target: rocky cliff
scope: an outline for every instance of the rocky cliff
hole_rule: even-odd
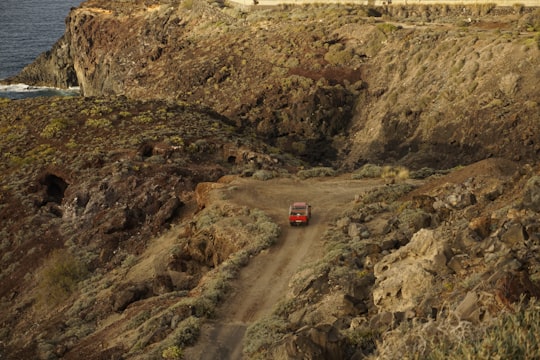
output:
[[[539,91],[536,83],[526,80],[539,78],[538,11],[526,7],[500,8],[487,4],[467,7],[443,5],[408,7],[399,5],[377,8],[334,5],[278,8],[273,9],[232,7],[198,1],[174,1],[122,3],[93,0],[70,12],[65,35],[55,47],[22,72],[14,81],[64,86],[79,84],[85,96],[118,95],[141,99],[169,99],[204,104],[275,146],[302,156],[311,163],[326,163],[351,169],[366,162],[399,161],[410,166],[450,167],[492,156],[528,161],[536,157],[539,140],[533,126],[538,111]]]

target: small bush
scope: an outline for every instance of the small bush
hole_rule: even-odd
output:
[[[171,346],[162,351],[161,357],[164,359],[170,359],[174,360],[181,359],[183,358],[183,354],[182,349],[177,346]]]
[[[380,188],[376,188],[372,190],[366,192],[362,198],[362,203],[366,204],[384,201],[388,203],[395,201],[415,188],[415,186],[410,184],[403,183],[401,184],[393,184]]]
[[[425,179],[432,176],[437,175],[443,175],[447,174],[452,170],[437,170],[430,168],[425,167],[415,171],[411,171],[409,175],[411,179]]]
[[[179,323],[176,329],[174,336],[175,342],[179,347],[183,347],[191,345],[196,341],[200,332],[201,321],[202,320],[196,317],[192,316],[185,319]]]
[[[344,65],[349,63],[354,57],[354,53],[352,49],[344,47],[343,45],[338,43],[331,46],[326,54],[325,53],[324,59],[329,63],[333,65]]]
[[[344,333],[350,345],[354,345],[354,347],[361,349],[366,349],[370,351],[374,350],[376,346],[376,339],[378,339],[380,335],[374,330],[363,328],[352,330],[349,329],[345,330]]]
[[[404,180],[409,178],[409,170],[403,167],[399,166],[396,167],[392,166],[384,166],[382,169],[381,177],[385,179],[395,179]]]
[[[246,331],[244,350],[247,355],[252,355],[279,341],[283,335],[287,330],[287,323],[282,319],[276,316],[270,316],[251,325]]]
[[[127,327],[129,329],[133,329],[138,327],[146,321],[151,317],[151,314],[149,310],[146,310],[139,313],[134,317],[131,319]]]
[[[315,167],[315,168],[304,170],[300,170],[296,175],[302,179],[305,179],[314,177],[335,176],[337,172],[333,169],[328,167]]]
[[[53,306],[68,298],[77,288],[79,283],[87,276],[88,272],[85,265],[77,258],[65,250],[59,250],[52,253],[43,266],[37,277],[38,283],[38,301],[43,304],[47,304]]]
[[[269,180],[275,177],[274,174],[274,172],[267,170],[257,170],[252,176],[254,179],[264,181]]]
[[[354,172],[351,176],[352,179],[374,178],[376,178],[380,177],[382,173],[382,169],[380,166],[372,164],[365,164],[359,169]]]

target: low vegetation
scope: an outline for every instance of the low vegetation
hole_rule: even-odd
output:
[[[479,325],[465,321],[461,321],[450,313],[446,317],[426,323],[404,323],[395,330],[385,334],[385,345],[381,346],[377,357],[370,357],[371,359],[380,358],[398,358],[405,354],[410,354],[410,359],[432,359],[436,360],[449,359],[473,359],[486,360],[491,359],[495,356],[500,358],[529,359],[535,358],[540,350],[538,346],[538,326],[540,318],[540,307],[537,300],[533,299],[531,302],[518,304],[515,309],[503,312],[498,317]]]
[[[315,177],[327,177],[327,176],[331,177],[336,175],[336,171],[332,168],[328,167],[314,167],[307,169],[298,171],[296,175],[301,179],[305,179]]]

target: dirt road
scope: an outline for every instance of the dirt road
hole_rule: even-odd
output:
[[[338,177],[301,180],[294,178],[275,179],[267,181],[239,178],[229,185],[235,188],[230,199],[233,203],[261,209],[271,217],[281,226],[282,232],[277,244],[255,257],[250,262],[241,272],[239,278],[233,283],[233,290],[229,297],[218,310],[216,319],[206,324],[202,330],[200,340],[196,346],[186,350],[186,359],[215,360],[235,360],[242,359],[242,350],[244,334],[250,324],[270,313],[279,300],[286,296],[289,281],[302,265],[322,257],[324,249],[321,238],[329,222],[341,213],[340,207],[354,200],[354,196],[383,183],[379,180],[351,180],[349,174]],[[312,206],[313,216],[310,226],[290,227],[287,217],[288,207],[291,201],[308,201]]]

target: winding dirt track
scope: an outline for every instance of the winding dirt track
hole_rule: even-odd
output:
[[[252,323],[270,313],[281,298],[286,297],[289,281],[302,265],[322,257],[324,249],[321,239],[329,221],[341,213],[341,207],[354,200],[354,196],[382,184],[381,180],[351,180],[349,174],[338,177],[301,180],[294,178],[275,179],[267,181],[239,178],[231,182],[230,186],[234,186],[236,190],[230,192],[233,197],[229,200],[233,203],[263,210],[267,214],[282,227],[281,236],[273,247],[252,258],[233,285],[233,290],[228,298],[218,310],[216,319],[203,326],[199,342],[192,348],[186,349],[185,359],[216,360],[235,360],[242,359],[243,338],[247,327]],[[309,226],[291,227],[287,220],[288,205],[293,201],[307,201],[312,205],[313,217]]]

